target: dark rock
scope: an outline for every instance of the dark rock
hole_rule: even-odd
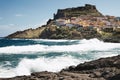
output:
[[[93,78],[97,78],[96,77],[98,78],[101,77],[102,73],[101,75],[101,72],[93,72]]]
[[[64,80],[64,77],[60,77],[59,80]]]
[[[112,57],[106,58],[102,58],[94,61],[88,62],[86,62],[82,64],[77,65],[74,69],[71,70],[78,71],[87,70],[88,70],[100,68],[109,67],[113,67],[120,68],[120,55],[116,56],[118,57],[114,57],[110,58]],[[72,68],[69,69],[70,71],[71,69]]]
[[[32,73],[31,76],[36,76],[37,78],[44,79],[49,80],[47,79],[51,80],[55,80],[57,77],[57,75],[55,73],[49,72],[35,72],[37,73]]]
[[[54,15],[54,19],[63,18],[77,17],[83,15],[97,16],[103,16],[96,8],[94,5],[86,4],[85,5],[85,6],[73,8],[61,9],[58,10],[56,15],[55,13]]]
[[[110,80],[120,80],[120,74],[118,74],[112,77],[108,79]]]

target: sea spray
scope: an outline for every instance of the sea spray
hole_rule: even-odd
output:
[[[29,52],[74,52],[89,51],[96,50],[101,51],[113,49],[118,48],[120,47],[120,44],[114,43],[105,43],[100,41],[96,39],[91,39],[93,40],[79,40],[79,43],[78,44],[64,45],[50,45],[52,46],[46,45],[37,44],[33,45],[28,45],[30,44],[23,46],[14,46],[0,47],[0,53],[11,53],[15,54],[16,52],[16,54],[20,53],[23,54],[27,52],[28,52],[29,55]],[[49,44],[51,42],[54,42],[49,40],[48,39]],[[55,39],[54,41],[56,42]],[[59,40],[58,43],[60,42]],[[64,42],[63,40],[62,42]],[[66,40],[65,41],[66,43]]]
[[[87,40],[86,39],[80,40],[61,40],[37,39],[0,39],[0,77],[11,77],[25,75],[29,75],[33,72],[45,71],[56,72],[60,71],[61,69],[66,68],[72,65],[76,66],[77,65],[84,62],[94,60],[100,58],[114,56],[120,54],[120,44],[118,43],[106,43],[97,39],[93,39]]]

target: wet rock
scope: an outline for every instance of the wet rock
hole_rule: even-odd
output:
[[[99,72],[93,72],[90,76],[90,77],[94,78],[97,77],[95,78],[101,77],[102,74]]]
[[[55,73],[49,72],[38,72],[30,74],[33,76],[36,76],[37,78],[49,80],[56,80],[57,79],[57,75]]]
[[[118,74],[112,77],[108,79],[110,80],[120,80],[120,74]]]
[[[29,76],[18,76],[13,78],[1,79],[0,80],[120,80],[120,55],[113,57],[103,58],[96,60],[88,62],[82,63],[84,64],[79,64],[78,66],[74,67],[75,66],[71,66],[67,69],[64,69],[60,72],[56,73],[44,71],[45,72],[35,72],[33,73]]]

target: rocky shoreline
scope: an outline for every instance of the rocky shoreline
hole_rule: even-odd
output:
[[[46,72],[35,72],[30,74],[32,75],[28,76],[19,76],[12,78],[8,78],[4,79],[6,78],[2,79],[2,77],[0,80],[120,80],[120,55],[117,56],[105,58],[101,58],[97,60],[92,61],[83,63],[84,64],[80,64],[76,66],[70,66],[69,68],[61,70],[61,71],[57,73],[50,72],[44,71]]]
[[[103,39],[104,42],[108,42],[115,43],[120,43],[120,39],[118,38],[110,38],[106,39]]]

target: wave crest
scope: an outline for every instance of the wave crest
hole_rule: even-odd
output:
[[[0,54],[6,54],[4,53],[15,54],[19,54],[17,53],[26,54],[24,53],[29,54],[29,52],[77,52],[86,51],[90,51],[95,50],[102,51],[118,48],[120,48],[120,44],[116,43],[105,43],[100,41],[96,39],[92,39],[90,40],[79,40],[79,43],[78,44],[66,45],[50,45],[52,46],[45,45],[35,44],[37,45],[32,45],[18,46],[12,46],[4,47],[0,47]]]

